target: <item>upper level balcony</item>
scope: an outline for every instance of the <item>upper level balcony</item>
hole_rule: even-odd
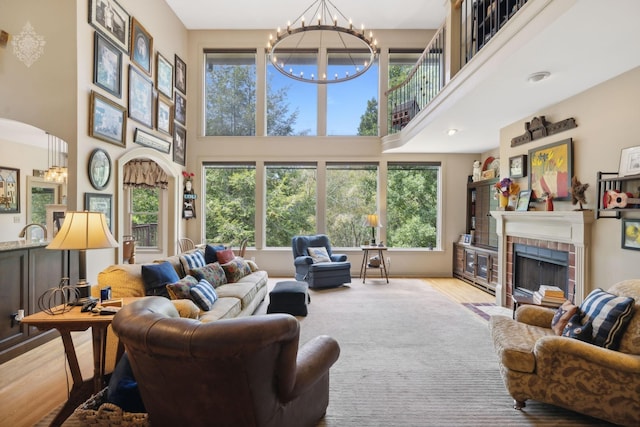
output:
[[[635,17],[640,16],[640,2],[628,0],[615,7],[598,0],[461,0],[453,3],[449,16],[424,53],[407,82],[387,92],[387,135],[382,138],[384,152],[482,153],[499,147],[499,129],[524,118],[531,117],[548,107],[640,65],[637,43],[640,34]],[[550,73],[549,78],[536,82],[528,80],[531,75],[542,71]]]

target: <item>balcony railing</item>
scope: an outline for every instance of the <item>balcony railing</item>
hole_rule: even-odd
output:
[[[157,224],[152,223],[150,224],[141,224],[132,226],[132,230],[133,240],[135,240],[138,247],[157,247]]]
[[[388,124],[388,134],[392,134],[400,131],[440,92],[444,85],[445,45],[445,28],[443,24],[424,51],[419,59],[403,82],[389,89],[386,93],[389,113]]]

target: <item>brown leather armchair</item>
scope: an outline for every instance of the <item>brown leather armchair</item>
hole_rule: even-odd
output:
[[[335,340],[327,336],[316,337],[298,349],[299,324],[295,317],[285,314],[261,315],[203,323],[194,319],[180,318],[173,304],[164,297],[145,297],[123,307],[113,318],[113,328],[127,351],[152,426],[175,426],[179,425],[200,426],[314,426],[324,416],[329,400],[329,370],[339,357],[340,348]]]

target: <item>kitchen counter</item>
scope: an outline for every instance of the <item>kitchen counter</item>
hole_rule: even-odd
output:
[[[29,249],[42,247],[46,247],[50,243],[49,241],[35,242],[28,241],[22,240],[17,240],[15,241],[0,242],[0,252],[10,251],[20,249]]]

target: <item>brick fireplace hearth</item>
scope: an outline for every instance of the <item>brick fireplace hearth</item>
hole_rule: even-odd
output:
[[[513,280],[513,245],[517,243],[542,248],[568,252],[568,297],[578,304],[582,301],[586,293],[590,288],[587,265],[589,261],[591,226],[594,220],[593,211],[530,211],[526,212],[510,211],[492,211],[491,214],[497,219],[499,284],[496,288],[496,304],[508,307],[512,306]]]

